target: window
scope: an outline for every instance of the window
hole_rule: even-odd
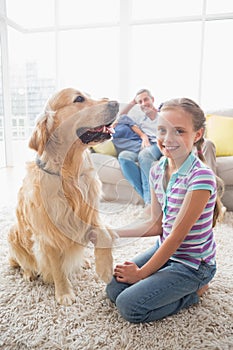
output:
[[[85,29],[73,31],[65,31],[60,33],[60,49],[59,53],[60,65],[60,84],[62,87],[66,86],[70,86],[78,88],[92,95],[92,97],[109,97],[116,98],[118,91],[119,80],[118,69],[119,35],[119,31],[118,28],[97,28],[93,31],[92,29]]]
[[[19,1],[15,0],[7,0],[6,2],[7,8],[7,16],[19,25],[27,29],[31,28],[40,28],[45,27],[54,26],[55,18],[55,5],[54,0],[22,0]]]
[[[13,162],[22,162],[22,148],[28,150],[27,141],[34,125],[36,117],[41,113],[47,99],[54,91],[64,87],[76,87],[90,94],[95,98],[108,97],[125,103],[132,99],[138,89],[146,87],[151,90],[158,104],[169,98],[184,96],[192,98],[201,104],[204,110],[219,109],[232,107],[231,84],[233,77],[233,56],[230,41],[233,30],[233,0],[143,0],[61,0],[2,0],[6,5],[8,21],[4,12],[0,16],[1,34],[8,32],[8,41],[2,49],[3,59],[0,60],[1,67],[0,76],[0,166],[6,163],[11,153],[9,138],[13,140]],[[9,52],[9,74],[7,84],[10,88],[5,106],[3,102],[2,77],[7,76],[5,67],[7,58],[4,52]]]
[[[219,20],[206,23],[206,28],[205,39],[208,44],[205,48],[204,53],[203,76],[202,95],[202,104],[208,109],[216,109],[232,107],[232,92],[233,70],[233,51],[229,49],[230,45],[228,40],[226,38],[230,39],[229,34],[233,32],[233,20]]]
[[[158,104],[166,99],[184,96],[198,100],[199,74],[200,54],[201,32],[201,23],[179,23],[159,24],[139,26],[134,26],[132,30],[132,55],[130,71],[131,72],[130,87],[132,97],[140,88],[147,87],[152,91]]]
[[[55,35],[53,32],[45,33],[37,33],[23,34],[9,27],[8,37],[9,43],[9,52],[10,74],[12,128],[13,150],[13,160],[14,164],[22,163],[23,159],[22,155],[25,154],[25,161],[31,153],[28,148],[28,138],[32,131],[37,117],[41,112],[48,98],[55,89]]]
[[[4,115],[3,102],[3,98],[2,79],[2,55],[1,44],[0,46],[0,167],[6,166],[5,165],[5,147],[4,128]]]
[[[84,25],[96,23],[100,25],[108,23],[115,23],[119,21],[119,0],[84,0],[60,0],[59,5],[59,25]]]
[[[35,122],[36,117],[40,114],[43,107],[48,97],[55,89],[55,42],[54,33],[34,33],[25,35],[10,28],[9,33],[9,46],[11,91],[12,105],[12,116],[26,118],[25,128],[26,128],[25,136],[28,137]]]
[[[232,13],[233,11],[233,1],[231,0],[220,0],[222,1],[216,0],[208,0],[207,3],[207,14],[215,14]]]
[[[201,15],[202,9],[202,0],[188,0],[190,1],[184,0],[143,0],[143,4],[141,0],[132,0],[132,18],[137,20],[148,19],[156,19],[177,17],[186,16],[190,16]]]

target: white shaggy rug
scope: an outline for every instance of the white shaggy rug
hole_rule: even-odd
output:
[[[23,280],[19,270],[10,268],[7,259],[8,251],[6,238],[8,229],[14,220],[14,209],[5,207],[0,209],[0,228],[1,236],[0,259],[0,349],[29,350],[35,349],[90,350],[98,349],[105,350],[140,350],[144,349],[175,350],[187,349],[192,350],[233,350],[233,262],[232,258],[233,244],[233,212],[227,213],[224,220],[215,230],[218,248],[217,253],[218,271],[207,292],[199,304],[182,311],[178,314],[152,323],[135,325],[123,320],[116,309],[106,297],[105,292],[105,284],[96,277],[94,270],[93,250],[89,247],[87,251],[90,257],[91,267],[73,276],[73,283],[77,297],[76,303],[69,307],[59,306],[54,299],[54,287],[50,285],[45,285],[39,280],[30,283]],[[136,219],[142,208],[130,205],[125,206],[109,205],[104,204],[102,214],[104,220],[114,227],[127,223]],[[133,241],[127,242],[114,251],[115,262],[122,262],[153,244],[155,238],[141,238]]]

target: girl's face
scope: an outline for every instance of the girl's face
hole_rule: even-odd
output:
[[[177,166],[180,166],[187,157],[192,150],[194,143],[200,139],[203,133],[203,129],[196,131],[193,130],[192,118],[190,114],[180,109],[173,109],[165,111],[160,112],[158,119],[157,132],[157,140],[158,146],[163,154],[167,157],[171,159],[176,162]]]

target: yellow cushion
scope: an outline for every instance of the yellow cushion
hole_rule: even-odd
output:
[[[233,154],[233,118],[231,117],[222,116],[211,114],[210,114],[206,116],[207,125],[207,138],[214,142],[214,143],[216,147],[216,156],[232,156]]]
[[[105,154],[117,157],[117,153],[114,145],[112,141],[110,140],[109,140],[102,143],[92,147],[94,151],[94,152],[98,153]]]

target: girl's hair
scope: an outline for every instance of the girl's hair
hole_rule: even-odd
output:
[[[164,102],[161,107],[159,111],[173,110],[179,109],[189,114],[192,118],[193,128],[195,132],[202,128],[203,132],[202,136],[194,145],[197,150],[197,154],[200,160],[206,163],[206,161],[202,151],[202,147],[204,142],[204,136],[206,128],[206,120],[205,115],[203,111],[197,103],[190,99],[186,98],[178,98],[174,99]],[[222,212],[221,210],[222,208],[221,198],[223,194],[224,190],[224,184],[222,180],[216,174],[217,192],[217,197],[214,210],[213,221],[213,228],[216,224],[217,220],[220,216]]]

